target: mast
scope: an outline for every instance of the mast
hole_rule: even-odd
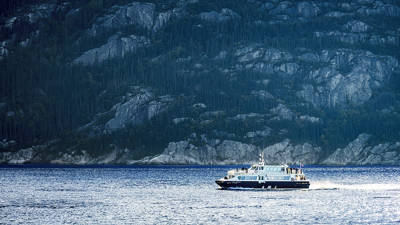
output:
[[[261,165],[265,165],[264,156],[264,154],[260,153],[259,157],[260,163]]]

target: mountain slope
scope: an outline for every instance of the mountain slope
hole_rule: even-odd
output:
[[[263,153],[268,161],[276,163],[379,164],[399,164],[400,110],[400,3],[388,0],[324,1],[221,1],[182,0],[176,1],[105,1],[28,1],[2,12],[0,44],[1,87],[0,110],[0,162],[4,163],[127,164],[133,163],[206,164],[246,163],[256,159],[259,153]]]

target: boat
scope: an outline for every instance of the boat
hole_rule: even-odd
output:
[[[260,162],[251,166],[250,168],[241,168],[235,169],[228,171],[227,176],[224,177],[215,181],[221,189],[236,188],[264,188],[268,189],[287,188],[296,188],[305,189],[309,188],[310,184],[309,180],[307,180],[302,168],[297,168],[286,165],[266,165],[264,159],[263,155],[260,155]]]

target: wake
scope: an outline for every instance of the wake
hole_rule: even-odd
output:
[[[383,184],[379,183],[373,184],[341,184],[335,183],[328,181],[322,181],[318,182],[311,182],[309,189],[312,190],[338,190],[336,189],[345,190],[384,190],[388,191],[389,190],[396,191],[400,191],[400,183],[391,183]]]

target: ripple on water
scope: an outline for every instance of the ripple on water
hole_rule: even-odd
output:
[[[396,223],[400,217],[399,202],[400,183],[392,182],[400,176],[400,167],[320,167],[306,168],[305,171],[312,183],[309,190],[219,190],[213,181],[224,176],[226,171],[235,167],[189,167],[166,167],[88,168],[79,169],[75,168],[28,168],[0,169],[0,222],[6,224],[29,223],[38,224],[79,224],[90,223],[113,224],[117,223],[154,224],[158,223],[191,224],[213,223],[220,224],[291,224],[295,222],[307,224]]]

